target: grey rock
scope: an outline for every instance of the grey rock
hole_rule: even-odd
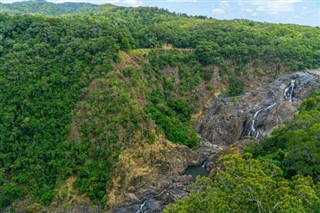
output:
[[[209,163],[216,159],[213,155],[220,149],[246,137],[255,137],[258,141],[271,134],[273,128],[281,125],[290,123],[298,111],[299,106],[303,100],[311,95],[313,91],[319,88],[320,82],[320,70],[315,70],[307,72],[296,72],[279,78],[270,83],[264,83],[253,91],[249,91],[234,99],[227,97],[221,97],[215,100],[205,116],[196,128],[203,141],[200,146],[200,153],[202,158],[207,158]],[[294,87],[292,87],[292,97],[284,95],[287,87],[292,86],[292,82],[294,82]]]
[[[320,71],[310,71],[308,72],[298,72],[283,76],[272,82],[266,82],[253,90],[249,91],[238,97],[236,102],[234,98],[222,97],[216,99],[206,114],[196,127],[197,130],[202,139],[197,154],[189,151],[185,148],[176,151],[180,153],[184,153],[184,157],[188,161],[183,161],[176,159],[174,165],[174,172],[170,167],[161,169],[159,173],[164,176],[158,180],[154,189],[138,187],[135,192],[136,197],[131,195],[131,202],[124,204],[120,207],[111,211],[115,213],[133,212],[137,213],[146,212],[144,213],[162,212],[167,205],[180,199],[189,193],[187,187],[193,181],[191,176],[183,175],[183,170],[189,165],[196,165],[203,164],[209,170],[213,168],[217,159],[224,151],[226,147],[234,143],[240,139],[248,137],[248,132],[243,130],[250,130],[253,120],[255,120],[256,135],[253,135],[259,140],[270,134],[273,128],[291,122],[302,100],[310,96],[312,92],[320,86]],[[293,80],[295,83],[292,93],[287,97],[283,94]]]

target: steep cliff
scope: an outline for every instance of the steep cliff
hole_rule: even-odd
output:
[[[274,124],[274,119],[267,116],[281,110],[288,114],[295,111],[299,94],[304,98],[300,76],[279,81],[281,89],[271,88],[269,93],[284,100],[268,97],[268,82],[276,77],[292,71],[319,67],[319,28],[303,26],[271,24],[242,20],[226,21],[171,13],[163,9],[142,7],[126,8],[109,5],[69,4],[58,5],[41,1],[32,1],[0,5],[7,13],[0,13],[0,211],[31,212],[49,211],[53,212],[88,211],[125,211],[122,207],[137,211],[151,205],[158,209],[186,194],[185,185],[191,182],[191,177],[183,176],[183,170],[189,165],[200,163],[235,140],[251,136],[259,138],[267,134]],[[203,142],[200,147],[200,140],[194,127],[200,121],[204,121],[198,127]],[[277,125],[291,119],[280,115]],[[206,111],[218,95],[212,110],[206,116]],[[256,92],[247,92],[262,87]],[[230,95],[234,98],[223,98]]]
[[[261,85],[235,98],[229,98],[221,97],[216,99],[201,122],[197,126],[196,128],[201,136],[202,140],[200,147],[202,151],[202,160],[208,159],[207,166],[208,170],[212,169],[214,164],[213,159],[217,159],[213,154],[218,150],[230,145],[239,140],[247,138],[254,138],[258,140],[270,134],[273,128],[281,125],[290,123],[298,111],[298,107],[303,100],[311,95],[314,90],[318,89],[320,82],[320,74],[319,70],[311,70],[304,72],[297,72],[285,75],[277,79],[270,83],[265,82],[261,82]]]

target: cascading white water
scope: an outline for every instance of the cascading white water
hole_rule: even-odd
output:
[[[206,166],[207,160],[205,160],[201,165],[201,167],[205,168]]]
[[[292,101],[294,89],[296,85],[295,84],[295,80],[291,80],[291,83],[285,88],[284,93],[284,98],[287,100]]]
[[[260,119],[261,115],[265,114],[268,110],[275,106],[278,103],[274,102],[276,103],[273,103],[267,107],[263,109],[256,111],[251,122],[251,128],[249,132],[248,131],[248,136],[252,136],[256,138],[258,138],[260,134],[259,130],[257,130],[257,121]],[[294,94],[294,90],[296,86],[296,80],[293,79],[287,87],[285,88],[284,93],[284,98],[287,100],[292,101],[293,96]]]
[[[264,109],[262,110],[266,111],[274,107],[277,103],[276,102],[270,105]]]
[[[251,129],[249,133],[250,136],[252,132],[253,134],[256,130],[256,126],[255,121],[258,116],[260,113],[261,111],[262,113],[262,110],[258,110],[254,115],[251,125]]]
[[[143,213],[144,212],[143,209],[147,201],[146,199],[142,204],[141,203],[139,210],[135,213]]]
[[[273,103],[265,108],[259,110],[255,112],[253,119],[251,123],[251,128],[248,134],[248,136],[252,136],[256,138],[258,138],[260,134],[260,132],[257,128],[257,122],[263,114],[267,113],[268,110],[274,107],[277,103],[275,103],[277,102]]]

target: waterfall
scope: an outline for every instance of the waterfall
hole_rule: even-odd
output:
[[[201,167],[205,168],[206,167],[207,159],[201,164]]]
[[[258,110],[254,115],[253,119],[251,123],[251,129],[249,131],[248,136],[254,136],[252,137],[258,138],[259,135],[259,131],[257,129],[257,122],[262,112],[263,114],[264,110]]]
[[[284,98],[287,100],[292,101],[292,99],[294,95],[294,90],[296,86],[295,80],[291,80],[290,84],[285,88],[284,93]]]
[[[246,136],[251,136],[257,139],[259,137],[261,133],[258,128],[257,125],[259,120],[261,120],[267,114],[270,109],[277,105],[277,103],[275,102],[270,105],[262,109],[258,110],[254,113],[253,119],[246,125],[245,126],[243,130],[242,134],[240,138],[240,140],[244,138]]]
[[[254,114],[253,118],[245,127],[242,134],[240,139],[243,139],[244,136],[251,136],[257,139],[261,134],[257,127],[257,122],[263,118],[265,115],[266,117],[267,112],[277,104],[276,102],[275,102],[270,105],[262,109],[257,110]],[[292,101],[292,99],[294,96],[294,90],[296,87],[296,80],[293,79],[284,90],[284,98],[287,100]]]
[[[135,213],[143,213],[144,212],[143,209],[147,201],[147,199],[141,204],[139,210]]]
[[[263,110],[259,110],[255,112],[253,119],[251,123],[251,128],[248,135],[250,136],[254,136],[254,134],[257,134],[256,127],[256,121],[261,112],[263,112]]]

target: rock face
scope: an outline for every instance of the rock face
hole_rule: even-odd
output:
[[[123,206],[111,212],[118,213],[126,213],[130,212],[143,213],[158,213],[163,211],[164,207],[171,203],[175,202],[179,200],[183,197],[187,195],[189,193],[182,188],[173,188],[171,189],[165,190],[161,192],[158,194],[147,194],[141,202],[132,203],[132,204],[125,206]],[[191,185],[191,182],[187,183]]]
[[[259,140],[264,137],[270,134],[273,128],[283,124],[289,123],[297,112],[299,106],[303,99],[309,97],[314,90],[320,87],[320,71],[315,71],[293,73],[279,78],[270,84],[264,83],[253,91],[250,91],[236,98],[219,98],[214,101],[210,109],[201,122],[197,125],[196,129],[203,139],[200,150],[207,150],[200,153],[203,159],[208,159],[209,166],[217,150],[232,144],[236,141],[249,137],[255,138]],[[213,149],[209,150],[212,144]],[[206,168],[211,169],[210,166]]]
[[[193,182],[191,176],[183,175],[184,169],[189,165],[194,165],[201,164],[206,167],[208,171],[214,168],[215,161],[221,156],[232,153],[236,153],[244,147],[246,143],[251,142],[250,138],[254,138],[259,140],[270,134],[273,128],[283,124],[289,123],[297,112],[301,101],[311,95],[312,91],[318,88],[320,84],[320,71],[310,71],[308,72],[298,72],[287,75],[277,79],[271,83],[263,83],[253,91],[250,91],[236,98],[217,98],[213,103],[207,114],[203,118],[196,128],[202,139],[197,153],[185,147],[171,144],[162,139],[156,144],[145,147],[141,151],[143,157],[137,158],[132,156],[136,156],[140,149],[135,149],[131,152],[125,153],[120,158],[119,168],[122,168],[123,172],[126,176],[119,187],[114,187],[114,192],[109,194],[109,197],[114,197],[118,199],[118,205],[114,204],[114,208],[109,212],[120,213],[131,212],[142,213],[161,212],[165,206],[180,199],[188,194],[187,186]]]
[[[114,181],[114,187],[112,191],[109,195],[109,203],[113,208],[109,211],[114,213],[135,212],[161,212],[165,206],[179,199],[187,194],[186,187],[192,183],[193,181],[191,176],[183,175],[185,168],[190,165],[195,165],[199,163],[199,154],[185,146],[173,144],[161,136],[156,139],[155,144],[151,144],[124,151],[119,158],[119,163],[117,171],[120,172],[115,177],[124,177]]]

